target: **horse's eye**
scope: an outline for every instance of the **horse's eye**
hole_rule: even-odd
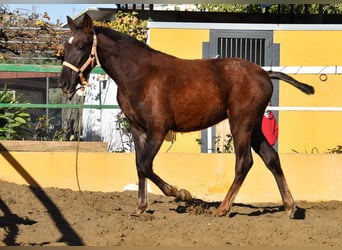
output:
[[[78,47],[79,50],[83,50],[84,48],[84,46],[80,45]]]

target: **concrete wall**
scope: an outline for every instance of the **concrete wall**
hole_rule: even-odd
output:
[[[154,164],[155,171],[168,182],[180,188],[186,188],[192,193],[194,197],[204,199],[208,201],[219,201],[223,199],[234,177],[234,164],[235,156],[231,154],[199,154],[177,153],[160,153],[156,158]],[[297,200],[317,201],[342,200],[342,155],[322,154],[281,154],[280,157],[287,180],[294,197]],[[1,152],[0,161],[0,180],[21,184],[27,184],[46,187],[68,188],[74,190],[78,190],[76,178],[76,152]],[[91,152],[79,152],[78,161],[79,180],[82,190],[111,192],[109,191],[122,191],[126,185],[137,183],[134,154],[126,153]],[[254,165],[246,179],[237,197],[236,202],[277,202],[281,201],[279,192],[273,177],[263,164],[258,156],[254,155]],[[151,183],[151,193],[160,194],[159,189]]]

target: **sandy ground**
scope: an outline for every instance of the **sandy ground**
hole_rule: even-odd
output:
[[[128,215],[134,210],[137,194],[133,191],[104,193],[100,192],[77,192],[69,190],[52,188],[42,189],[4,182],[0,182],[1,186],[0,197],[0,245],[15,246],[66,246],[70,245],[103,246],[243,246],[342,246],[342,201],[323,202],[317,203],[299,201],[296,205],[300,208],[299,219],[293,220],[287,218],[282,210],[281,204],[234,204],[229,216],[223,217],[215,217],[211,214],[218,206],[219,202],[208,203],[200,200],[195,200],[187,203],[176,201],[172,198],[149,194],[149,206],[147,212],[137,217]]]

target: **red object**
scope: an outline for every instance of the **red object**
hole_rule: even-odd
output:
[[[266,111],[263,117],[262,124],[262,131],[267,140],[272,146],[275,144],[278,137],[278,127],[277,122],[272,111]]]

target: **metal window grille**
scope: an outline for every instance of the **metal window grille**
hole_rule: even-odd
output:
[[[217,46],[218,46],[217,50],[218,54],[221,58],[226,58],[230,57],[241,58],[248,60],[261,66],[265,66],[265,43],[266,39],[260,38],[236,38],[222,37],[218,37]]]

